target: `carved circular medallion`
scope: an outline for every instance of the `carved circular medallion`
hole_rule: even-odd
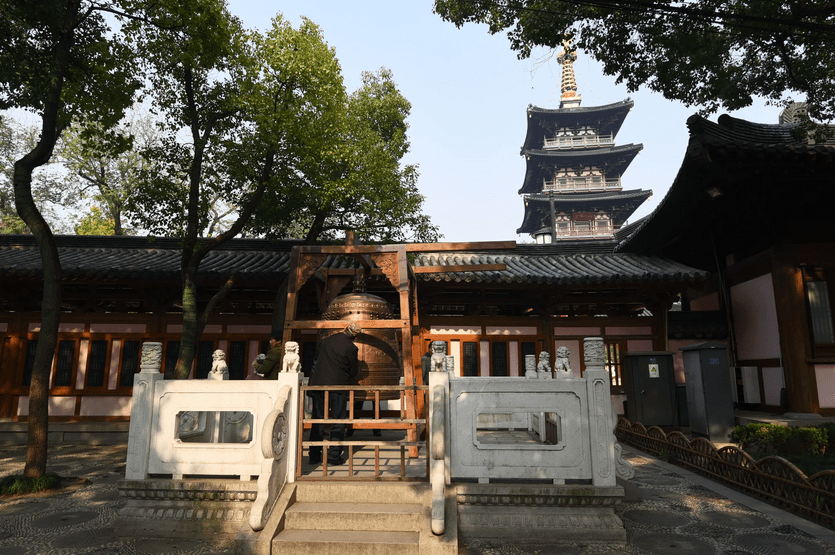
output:
[[[262,428],[261,446],[262,454],[265,458],[277,459],[283,455],[286,448],[287,428],[286,418],[282,410],[275,409],[267,415]]]
[[[287,424],[286,419],[283,413],[280,413],[277,418],[273,427],[272,436],[272,449],[275,459],[279,458],[283,455],[286,448],[287,430]]]

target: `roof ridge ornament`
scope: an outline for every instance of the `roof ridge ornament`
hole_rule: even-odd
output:
[[[575,108],[580,106],[582,97],[578,94],[578,90],[573,67],[573,63],[577,58],[577,51],[570,48],[570,41],[566,38],[563,42],[564,49],[557,56],[558,63],[562,65],[561,94],[560,108]]]

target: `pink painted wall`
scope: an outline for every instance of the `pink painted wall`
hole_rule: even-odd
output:
[[[600,327],[554,327],[554,335],[559,336],[572,336],[595,337],[600,335]]]
[[[222,325],[215,324],[213,325],[206,325],[203,332],[205,334],[218,334],[222,333]],[[182,333],[183,329],[183,324],[167,324],[166,329],[167,333]],[[268,328],[267,333],[270,331]],[[269,326],[265,327],[269,328]]]
[[[490,355],[489,342],[485,341],[480,341],[479,344],[480,366],[479,373],[480,376],[490,376]]]
[[[481,326],[462,326],[458,327],[436,326],[430,326],[430,334],[437,335],[479,335],[481,331]]]
[[[509,370],[508,375],[518,377],[519,375],[519,343],[515,341],[510,341],[508,350],[509,352]],[[524,368],[522,371],[522,375],[524,375]]]
[[[774,358],[780,358],[779,335],[772,279],[770,273],[751,280],[731,287],[731,298],[735,330],[737,339],[737,355],[740,360],[750,360]]]
[[[76,389],[83,389],[85,385],[87,366],[87,361],[89,350],[89,340],[83,338],[79,343],[78,363],[76,383]]]
[[[245,379],[250,380],[260,380],[265,378],[255,373],[252,365],[256,358],[259,353],[259,341],[253,340],[249,341],[249,345],[247,365],[247,375]]]
[[[824,365],[815,365],[816,382],[817,382],[819,404],[820,408],[835,408],[835,364],[828,364]]]
[[[227,325],[227,333],[232,334],[237,334],[268,335],[271,331],[271,325]]]
[[[690,301],[690,307],[691,311],[715,311],[720,309],[718,293],[712,293],[710,294]]]
[[[538,335],[538,327],[532,326],[506,327],[486,326],[486,335],[516,335],[514,336],[523,335]]]
[[[99,323],[90,323],[90,333],[145,333],[147,329],[146,324],[140,323],[119,324]]]
[[[60,323],[58,331],[60,333],[83,333],[85,329],[85,323]],[[41,322],[33,322],[29,323],[28,330],[30,332],[41,332]]]
[[[605,334],[608,336],[619,336],[652,335],[652,329],[648,326],[643,327],[605,327]]]
[[[132,398],[127,396],[117,397],[90,397],[82,397],[80,408],[80,416],[130,416]]]
[[[111,390],[116,388],[118,385],[118,377],[120,365],[119,362],[120,358],[122,341],[118,339],[114,339],[111,343],[111,354],[107,388]]]
[[[50,396],[48,403],[48,412],[49,416],[74,416],[75,412],[76,396]],[[27,416],[29,400],[28,396],[20,396],[18,403],[18,416]]]

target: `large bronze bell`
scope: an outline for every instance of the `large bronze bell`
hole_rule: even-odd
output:
[[[402,374],[401,350],[396,331],[392,329],[366,329],[356,338],[355,343],[359,349],[358,356],[359,360],[358,385],[399,385]],[[393,318],[387,302],[380,297],[364,292],[354,292],[336,297],[329,305],[322,315],[322,320],[345,320],[349,321],[366,320],[381,320]],[[355,392],[355,400],[374,400],[374,393]],[[380,392],[380,399],[399,399],[399,392]],[[331,334],[340,332],[342,330],[328,330],[320,332],[319,341]]]

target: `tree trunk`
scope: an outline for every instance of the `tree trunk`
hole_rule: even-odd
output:
[[[29,389],[29,401],[27,457],[23,476],[36,478],[45,475],[47,457],[49,380],[57,339],[60,316],[62,285],[62,275],[57,246],[52,232],[36,206],[32,197],[31,180],[34,169],[47,163],[51,157],[58,139],[66,124],[59,121],[64,80],[74,42],[74,28],[80,6],[80,0],[69,0],[66,5],[65,20],[68,24],[63,28],[57,42],[49,89],[46,93],[43,106],[41,135],[37,144],[32,150],[14,164],[13,185],[17,212],[32,233],[38,245],[42,261],[44,285],[41,312],[41,330],[39,334]]]
[[[197,283],[197,264],[192,260],[183,272],[183,327],[179,355],[173,376],[166,376],[166,379],[188,379],[196,354],[197,346],[202,330],[198,330]]]
[[[31,194],[31,175],[37,161],[43,158],[43,148],[53,149],[42,140],[31,153],[15,163],[14,179],[15,201],[18,213],[32,232],[40,251],[43,268],[44,285],[42,301],[41,324],[29,389],[27,456],[23,476],[36,478],[45,474],[47,455],[49,380],[56,345],[60,316],[61,292],[61,270],[58,252],[53,234],[37,208]]]

